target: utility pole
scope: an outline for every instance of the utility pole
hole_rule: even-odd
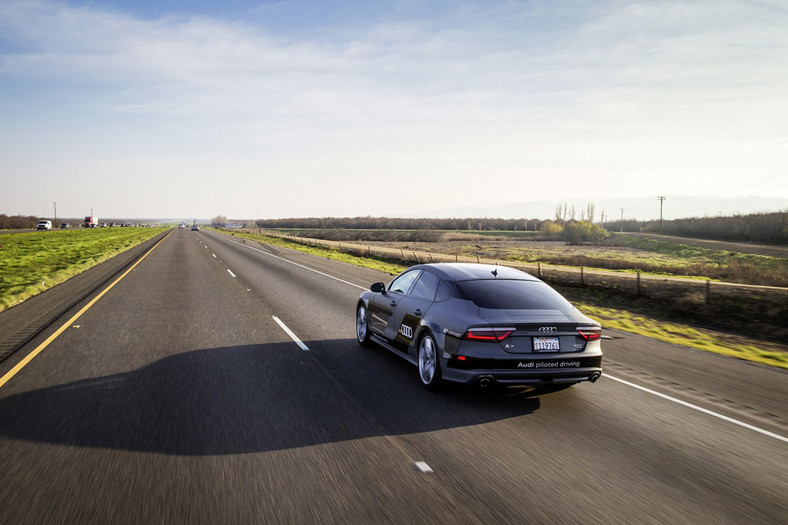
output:
[[[623,208],[620,209],[621,214],[620,231],[621,232],[623,232],[623,216],[625,209]]]
[[[57,222],[57,215],[56,206],[56,202],[53,202],[54,210],[54,222]]]
[[[663,208],[663,203],[666,199],[666,197],[664,196],[659,196],[657,197],[660,202],[660,224],[659,231],[661,235],[662,233],[663,217],[663,212],[662,214]]]

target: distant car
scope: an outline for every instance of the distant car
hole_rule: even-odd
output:
[[[60,227],[61,229],[65,229],[70,228],[70,224],[65,222],[63,223],[61,223]]]
[[[374,342],[417,365],[420,382],[427,389],[436,389],[443,380],[489,387],[493,385],[524,385],[553,388],[585,381],[595,382],[602,374],[601,325],[581,313],[549,285],[522,271],[495,265],[453,263],[416,265],[395,277],[387,287],[380,281],[361,294],[356,307],[356,331],[358,343],[368,347]]]
[[[199,231],[199,226],[197,225],[193,225],[191,228],[192,231]]]
[[[50,230],[52,229],[52,225],[51,221],[47,220],[39,220],[37,224],[37,230]]]

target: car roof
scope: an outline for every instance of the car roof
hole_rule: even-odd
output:
[[[525,272],[510,267],[487,264],[467,263],[436,263],[432,264],[423,264],[412,267],[412,269],[425,269],[429,268],[431,272],[449,281],[463,281],[467,280],[498,279],[519,280],[540,281],[538,279]],[[492,274],[495,271],[497,275]]]

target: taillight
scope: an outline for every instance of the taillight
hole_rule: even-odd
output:
[[[595,341],[601,339],[601,328],[597,327],[578,327],[577,330],[579,335],[583,337],[587,341]]]
[[[468,340],[492,342],[501,342],[512,333],[514,332],[515,328],[470,328],[465,334],[464,338]]]

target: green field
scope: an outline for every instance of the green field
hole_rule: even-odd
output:
[[[141,243],[166,230],[166,228],[102,228],[92,229],[57,230],[49,232],[13,233],[0,235],[0,311],[4,310],[128,249]]]
[[[743,253],[726,250],[716,250],[684,244],[653,239],[613,235],[606,244],[630,249],[649,254],[638,269],[649,271],[653,270],[676,275],[699,276],[731,282],[777,286],[788,286],[788,259],[784,258]]]

